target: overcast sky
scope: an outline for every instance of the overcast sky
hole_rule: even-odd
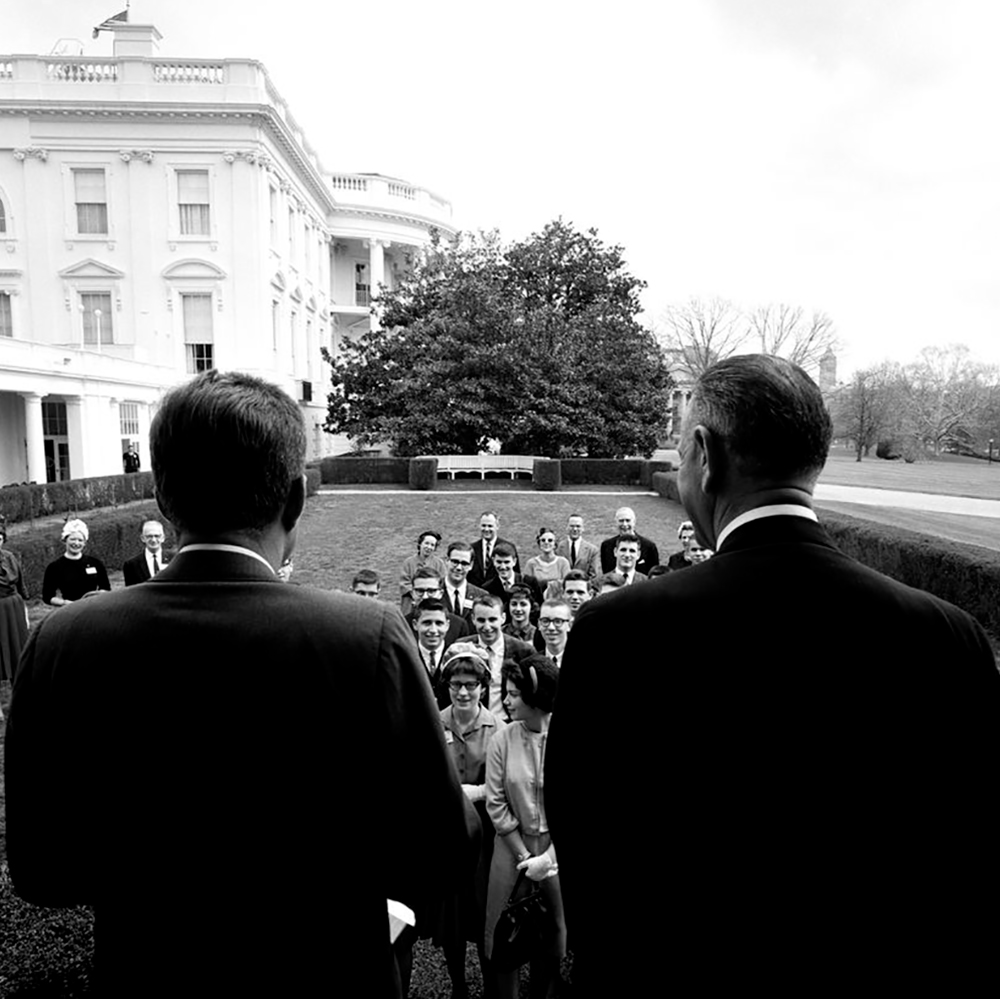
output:
[[[388,0],[319,4],[294,0],[133,0],[130,20],[157,24],[163,55],[260,58],[328,169],[392,173],[451,198],[462,228],[499,228],[508,239],[527,235],[558,215],[623,247],[632,271],[647,282],[645,319],[655,321],[666,305],[695,295],[728,297],[747,306],[781,300],[830,314],[843,341],[839,375],[886,357],[907,362],[925,345],[965,341],[981,359],[1000,363],[1000,130],[997,125],[999,4],[992,0],[510,0],[500,5],[454,0]],[[80,38],[87,54],[111,54],[111,35],[91,41],[90,28],[124,7],[124,0],[5,0],[0,29],[0,52],[47,53],[59,37]]]

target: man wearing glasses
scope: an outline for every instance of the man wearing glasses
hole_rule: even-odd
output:
[[[162,548],[165,536],[162,524],[154,519],[143,523],[141,537],[145,550],[138,555],[125,561],[122,566],[125,586],[129,586],[144,582],[155,576],[165,564]]]
[[[471,622],[473,602],[479,597],[488,595],[486,591],[468,582],[468,575],[473,565],[473,553],[471,544],[460,542],[452,542],[449,546],[446,559],[447,568],[445,594],[445,601],[451,611]]]
[[[553,598],[544,601],[541,607],[538,625],[545,643],[544,654],[550,658],[556,666],[560,668],[572,617],[572,612],[568,602],[561,598]]]
[[[442,602],[446,613],[447,629],[442,647],[446,648],[459,639],[474,634],[474,630],[466,618],[450,612],[450,603],[444,600],[444,580],[431,567],[422,567],[415,573],[412,585],[413,608],[406,616],[407,621],[413,628],[417,619],[417,612],[424,601],[430,599]]]

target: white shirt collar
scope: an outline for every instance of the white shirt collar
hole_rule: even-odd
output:
[[[816,514],[811,508],[797,504],[773,504],[754,508],[739,515],[729,522],[717,537],[716,550],[721,549],[724,542],[733,531],[745,524],[761,519],[779,516],[789,516],[800,517],[818,523],[818,518]]]
[[[275,571],[272,565],[258,553],[244,547],[226,544],[204,543],[186,545],[178,551],[177,555],[195,551],[221,551],[246,555],[260,562],[268,568],[273,574]]]

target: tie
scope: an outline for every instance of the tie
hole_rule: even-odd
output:
[[[457,615],[461,616],[462,611],[459,596],[459,590],[455,589],[452,594],[453,612]]]
[[[157,574],[160,570],[160,566],[157,555],[154,553],[152,557],[153,565],[153,575]]]
[[[429,671],[432,677],[436,671],[437,667],[437,656],[435,650],[430,650],[428,654],[429,662]]]
[[[575,567],[577,560],[577,542],[574,538],[571,543],[571,567]]]
[[[485,555],[484,556],[484,565],[488,565],[492,555],[492,542],[484,542]]]

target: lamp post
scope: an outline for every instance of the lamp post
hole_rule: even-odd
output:
[[[992,464],[992,454],[994,443],[994,439],[990,438],[988,442],[989,448],[988,460],[988,464]]]

